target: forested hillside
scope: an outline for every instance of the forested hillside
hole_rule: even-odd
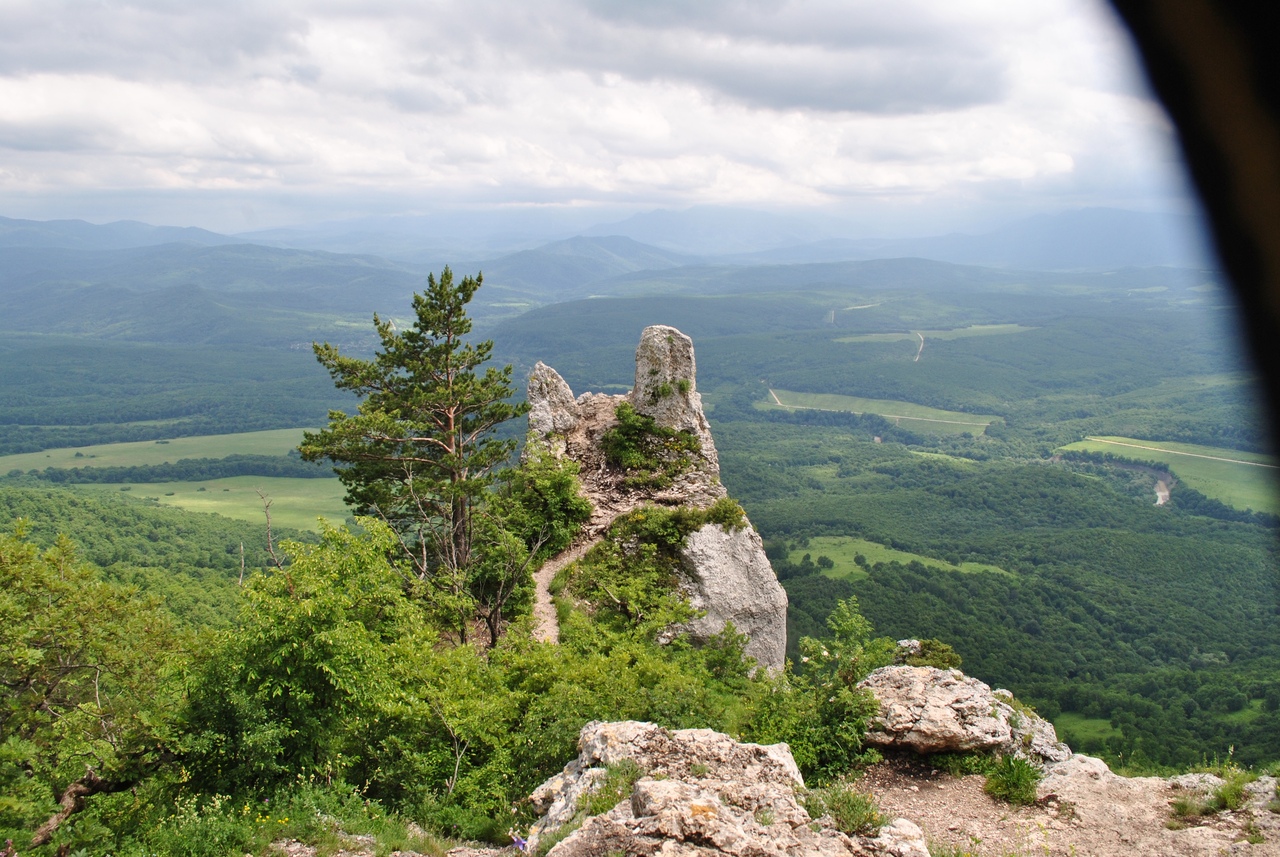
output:
[[[957,650],[967,671],[1039,707],[1074,745],[1136,771],[1185,766],[1216,756],[1256,765],[1280,759],[1280,497],[1253,473],[1250,508],[1222,488],[1235,466],[1275,470],[1252,376],[1236,348],[1232,310],[1214,272],[1159,268],[1076,273],[994,270],[915,259],[758,266],[711,264],[623,240],[570,241],[500,260],[477,295],[478,339],[492,335],[497,364],[514,363],[516,386],[539,359],[556,367],[575,391],[625,392],[633,383],[635,336],[650,323],[669,323],[695,338],[699,389],[718,445],[723,482],[764,536],[769,555],[791,598],[792,674],[753,677],[732,634],[710,649],[656,645],[653,625],[602,602],[583,612],[562,606],[563,642],[554,657],[527,636],[528,591],[507,586],[539,547],[534,495],[571,477],[527,470],[472,495],[512,531],[493,538],[471,597],[500,598],[516,628],[487,654],[461,645],[455,602],[433,602],[386,563],[394,538],[371,520],[348,530],[266,532],[271,491],[204,489],[215,480],[247,480],[338,497],[343,487],[281,447],[241,452],[210,436],[270,429],[318,429],[334,407],[352,413],[357,399],[336,389],[309,349],[316,338],[363,360],[379,340],[369,316],[380,309],[392,336],[407,324],[412,267],[365,258],[228,246],[85,250],[51,273],[23,254],[6,257],[0,292],[14,313],[0,313],[0,455],[25,454],[0,474],[0,523],[28,522],[3,546],[15,593],[74,579],[84,616],[155,616],[146,626],[118,622],[134,638],[90,637],[122,665],[101,735],[86,727],[103,773],[146,784],[132,796],[104,794],[64,829],[67,843],[112,835],[123,854],[197,830],[229,848],[250,847],[260,818],[291,825],[256,804],[238,817],[211,795],[290,800],[295,814],[340,813],[349,825],[391,808],[445,833],[503,839],[512,803],[567,758],[583,717],[642,717],[677,726],[715,726],[757,740],[787,739],[819,780],[856,756],[856,740],[840,730],[866,716],[858,697],[830,693],[834,674],[800,666],[798,639],[843,633],[859,665],[878,650],[852,599],[880,635],[942,639]],[[83,752],[40,715],[0,757],[0,778],[21,797],[0,809],[5,829],[26,831],[47,816]],[[1149,450],[1189,443],[1226,468],[1204,482],[1183,459]],[[173,509],[184,484],[206,505],[255,522]],[[1122,455],[1073,448],[1090,436],[1120,439]],[[147,452],[100,453],[87,445],[146,440]],[[153,771],[181,757],[193,784]],[[656,553],[679,522],[650,521]],[[288,519],[317,528],[320,501]],[[496,428],[501,447],[524,434],[513,422]],[[82,682],[62,702],[86,704]],[[103,749],[127,733],[134,750]],[[26,595],[4,609],[36,610]],[[290,792],[299,773],[312,791]],[[661,606],[669,592],[641,592]]]

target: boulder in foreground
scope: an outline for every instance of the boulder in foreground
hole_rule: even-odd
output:
[[[631,855],[840,855],[884,854],[899,857],[927,857],[928,850],[918,827],[902,818],[884,826],[875,838],[851,837],[835,829],[828,818],[813,820],[797,799],[804,782],[787,746],[740,743],[723,734],[704,729],[670,731],[648,723],[629,721],[613,723],[592,722],[582,729],[578,755],[562,772],[545,783],[530,797],[535,808],[544,814],[528,836],[531,850],[557,839],[548,857],[582,857],[620,853]],[[628,794],[619,796],[615,805],[591,816],[585,812],[592,795],[605,787],[610,774],[626,764],[638,775]]]
[[[859,684],[875,696],[881,709],[864,739],[877,746],[910,749],[920,753],[960,752],[986,749],[1016,756],[1041,765],[1071,758],[1071,748],[1058,741],[1053,725],[1027,708],[1017,705],[1008,691],[992,690],[988,685],[957,670],[945,670],[934,667],[898,665],[877,669]]]

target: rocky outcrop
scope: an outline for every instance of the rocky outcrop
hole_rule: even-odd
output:
[[[736,630],[749,638],[744,652],[765,667],[779,669],[785,664],[787,598],[764,553],[761,538],[750,526],[729,530],[715,524],[709,524],[689,535],[681,554],[684,577],[683,586],[694,608],[705,614],[683,628],[695,639],[705,639],[723,630],[727,622],[732,622]]]
[[[702,451],[699,469],[718,477],[718,460],[709,425],[702,408],[701,399],[696,390],[696,366],[692,340],[675,328],[663,325],[654,325],[644,329],[637,347],[635,380],[630,400],[636,411],[653,418],[658,425],[691,432],[698,438]]]
[[[804,782],[786,745],[743,744],[715,731],[701,729],[669,731],[645,722],[592,723],[581,731],[578,756],[560,773],[535,791],[530,801],[543,815],[529,834],[529,850],[564,836],[549,852],[549,857],[582,857],[615,853],[631,855],[833,855],[882,854],[900,857],[927,857],[928,851],[919,828],[904,819],[885,826],[875,838],[851,837],[835,829],[828,818],[812,819],[796,797]],[[583,818],[583,798],[601,785],[609,765],[633,761],[642,773],[628,794],[602,814]]]
[[[728,495],[719,480],[718,455],[696,386],[696,363],[691,339],[673,327],[657,325],[644,329],[636,353],[635,388],[625,396],[585,393],[575,399],[569,386],[555,370],[538,362],[530,376],[528,390],[530,435],[533,440],[545,443],[554,454],[576,460],[583,492],[594,508],[583,539],[598,538],[617,517],[646,504],[705,508]],[[722,631],[728,621],[750,638],[746,652],[767,669],[782,669],[786,657],[786,595],[771,568],[757,533],[749,525],[729,532],[711,525],[691,536],[682,555],[683,586],[694,606],[706,614],[683,628],[696,643]],[[683,468],[662,484],[643,484],[609,464],[602,445],[606,433],[617,425],[616,411],[625,401],[641,414],[652,418],[658,427],[691,433],[699,442]]]
[[[530,408],[528,416],[530,432],[547,440],[557,455],[564,455],[564,439],[578,424],[580,417],[572,391],[562,377],[555,370],[538,361],[530,375],[527,387],[527,397]]]
[[[538,362],[530,376],[527,391],[531,437],[544,443],[557,454],[578,461],[583,490],[598,510],[589,527],[599,533],[618,515],[644,504],[708,506],[727,495],[719,481],[718,454],[697,392],[692,340],[674,328],[659,325],[646,328],[637,349],[636,388],[626,395],[586,393],[576,398],[563,378],[547,365]],[[627,474],[609,466],[602,445],[604,434],[617,425],[615,411],[625,401],[639,413],[653,418],[660,427],[693,433],[698,442],[698,451],[690,455],[685,468],[667,484],[656,487],[627,481]]]
[[[876,696],[880,709],[866,736],[867,742],[880,746],[904,748],[926,753],[992,750],[1040,763],[1061,761],[1071,757],[1070,748],[1058,741],[1052,725],[1028,709],[1015,707],[1009,691],[993,691],[988,685],[957,670],[944,670],[933,667],[894,665],[876,670],[859,684]]]

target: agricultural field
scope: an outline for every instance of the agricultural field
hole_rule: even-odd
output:
[[[123,491],[188,511],[215,513],[237,520],[265,524],[263,496],[271,501],[270,511],[273,526],[316,531],[319,517],[333,524],[340,526],[350,513],[343,501],[344,489],[338,479],[310,479],[252,476],[239,476],[223,479],[195,482],[77,485],[74,490],[105,497]]]
[[[862,414],[866,413],[878,415],[912,431],[936,434],[958,434],[966,432],[975,435],[982,434],[991,423],[1000,420],[999,416],[946,410],[900,401],[867,398],[836,394],[795,392],[781,389],[770,389],[770,401],[759,402],[756,406],[762,409],[817,410]]]
[[[174,438],[166,440],[128,442],[55,449],[0,457],[0,475],[16,469],[24,472],[34,469],[57,468],[156,465],[188,458],[223,458],[230,455],[283,455],[298,446],[302,439],[304,429],[279,429],[275,430]]]
[[[272,501],[271,514],[275,526],[315,531],[318,517],[340,525],[350,513],[341,500],[345,492],[337,478],[296,478],[289,476],[239,475],[213,479],[195,479],[188,481],[140,482],[129,481],[76,484],[73,490],[105,498],[123,492],[189,511],[213,513],[256,524],[265,522],[261,493]],[[165,440],[129,442],[58,449],[0,457],[0,474],[35,470],[80,468],[145,467],[174,463],[185,459],[218,460],[240,455],[284,457],[301,442],[304,429],[281,429],[252,432],[184,437]]]
[[[1005,335],[1031,331],[1037,328],[1011,323],[999,324],[971,325],[963,328],[936,330],[904,331],[898,332],[859,334],[836,338],[836,342],[850,343],[855,342],[870,342],[917,341],[919,336],[923,336],[926,342],[930,339],[952,340],[982,336]],[[862,307],[850,307],[854,309]]]
[[[1067,741],[1071,747],[1079,752],[1086,752],[1083,748],[1088,747],[1091,752],[1097,753],[1104,749],[1108,739],[1123,737],[1121,731],[1113,726],[1110,720],[1105,718],[1092,718],[1076,712],[1063,712],[1052,721],[1061,740]]]
[[[1207,496],[1237,509],[1280,514],[1280,493],[1275,486],[1278,468],[1271,456],[1225,448],[1175,442],[1153,441],[1113,436],[1093,436],[1081,441],[1066,445],[1061,449],[1107,453],[1134,460],[1165,464],[1185,484]]]
[[[966,573],[995,573],[1007,575],[1006,571],[996,566],[973,562],[963,562],[958,567],[938,559],[891,548],[865,539],[841,536],[817,536],[809,539],[806,547],[791,549],[788,561],[798,565],[807,553],[815,560],[820,556],[829,557],[834,563],[833,567],[822,571],[825,575],[835,578],[858,579],[866,576],[867,572],[855,562],[855,557],[861,553],[869,567],[881,562],[895,562],[906,564],[915,561],[933,569]]]

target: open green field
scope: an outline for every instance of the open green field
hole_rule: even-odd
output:
[[[350,512],[343,503],[344,489],[338,479],[322,479],[240,476],[202,482],[137,483],[133,484],[85,484],[75,486],[75,490],[100,494],[114,494],[127,489],[134,496],[152,498],[162,503],[191,511],[215,513],[238,520],[266,524],[259,490],[270,500],[273,525],[316,531],[318,516],[340,526]]]
[[[1096,742],[1101,745],[1109,738],[1122,736],[1121,731],[1113,727],[1109,719],[1087,717],[1082,714],[1071,712],[1063,712],[1053,721],[1055,728],[1062,740],[1069,740],[1061,737],[1068,734],[1071,740],[1077,742],[1071,746],[1078,751],[1081,744]]]
[[[1003,335],[1030,331],[1036,328],[1013,324],[991,324],[987,325],[972,325],[967,327],[947,330],[928,330],[865,334],[860,334],[837,338],[836,342],[887,342],[907,340],[918,341],[917,333],[927,339],[952,340],[980,336]]]
[[[857,554],[862,554],[870,566],[880,562],[898,562],[904,564],[917,561],[928,567],[949,571],[959,571],[965,573],[988,573],[1009,574],[1004,570],[995,566],[969,562],[963,563],[958,567],[941,560],[891,548],[863,539],[841,536],[817,536],[809,539],[808,547],[792,550],[789,556],[790,563],[799,564],[807,552],[815,562],[818,556],[827,556],[834,562],[833,568],[823,571],[826,576],[855,579],[866,576],[867,572],[856,564],[854,559]]]
[[[93,466],[99,467],[149,465],[173,463],[185,458],[221,458],[237,454],[284,455],[302,441],[303,429],[280,429],[243,433],[182,437],[169,440],[131,442],[56,449],[0,457],[0,475],[14,469],[23,470]]]
[[[948,434],[982,434],[986,427],[1001,417],[993,415],[973,414],[933,408],[908,402],[819,393],[803,393],[779,389],[770,389],[770,400],[755,404],[761,409],[808,409],[847,412],[858,414],[869,413],[879,415],[913,431]]]
[[[1183,443],[1150,441],[1123,437],[1098,436],[1064,446],[1063,450],[1080,450],[1109,453],[1134,460],[1166,463],[1180,480],[1205,495],[1235,508],[1275,514],[1280,514],[1280,491],[1277,487],[1280,470],[1270,456],[1237,450]]]

